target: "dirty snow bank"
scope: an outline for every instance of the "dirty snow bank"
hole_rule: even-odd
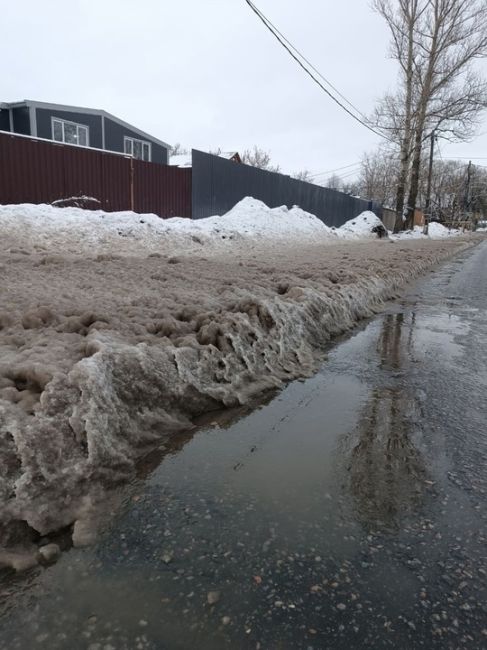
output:
[[[374,312],[414,275],[467,245],[466,241],[372,242],[363,245],[307,246],[298,241],[293,249],[272,247],[257,255],[245,253],[236,245],[229,256],[206,258],[196,255],[181,259],[162,254],[140,255],[136,238],[130,256],[100,255],[96,246],[92,256],[66,253],[66,246],[55,255],[45,253],[32,231],[27,238],[21,229],[16,240],[10,234],[9,249],[0,250],[0,449],[0,542],[11,547],[74,523],[73,538],[76,544],[86,540],[88,522],[95,517],[107,491],[131,477],[138,457],[191,425],[196,417],[211,410],[246,403],[267,389],[282,387],[288,380],[314,372],[320,360],[324,343]],[[38,238],[43,242],[47,231],[42,230]]]

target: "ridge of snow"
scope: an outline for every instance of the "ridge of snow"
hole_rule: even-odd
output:
[[[270,208],[259,200],[247,196],[224,215],[197,220],[177,217],[162,219],[153,214],[139,214],[129,211],[109,212],[71,207],[60,208],[44,204],[0,205],[0,228],[4,245],[8,246],[9,239],[24,242],[26,248],[32,247],[57,253],[66,252],[79,255],[97,253],[116,253],[121,255],[160,252],[176,255],[206,254],[211,255],[247,250],[262,246],[273,248],[300,243],[318,243],[326,245],[348,241],[375,239],[374,227],[384,225],[373,212],[366,211],[337,228],[327,226],[320,219],[296,206],[289,209],[285,206]],[[430,224],[429,238],[436,239],[458,234],[438,224]],[[423,238],[422,229],[417,227],[414,231],[394,235],[391,239]]]
[[[0,440],[0,466],[19,470],[0,473],[0,566],[2,562],[1,545],[9,546],[11,532],[26,524],[43,536],[74,523],[73,543],[86,543],[99,512],[105,512],[106,491],[132,478],[136,459],[177,432],[191,427],[195,417],[219,407],[244,405],[267,389],[282,388],[289,380],[314,373],[322,357],[324,343],[380,309],[383,301],[394,297],[402,285],[450,254],[469,245],[461,241],[408,247],[407,252],[395,251],[397,247],[374,242],[364,246],[351,246],[346,257],[341,250],[295,245],[291,255],[268,255],[266,249],[249,264],[236,265],[234,259],[185,258],[175,265],[161,256],[124,258],[112,255],[78,258],[0,250],[0,261],[5,268],[6,299],[0,314]]]
[[[333,229],[300,208],[270,208],[256,199],[246,198],[224,216],[195,221],[178,218],[167,220],[131,212],[109,213],[43,205],[0,206],[0,264],[4,299],[0,311],[0,440],[0,467],[17,468],[14,472],[0,472],[0,546],[7,545],[16,526],[29,526],[42,535],[74,523],[73,542],[82,543],[89,534],[89,520],[102,510],[107,490],[131,478],[137,457],[177,432],[192,426],[194,418],[219,406],[239,406],[267,389],[283,387],[289,380],[314,372],[328,340],[381,308],[404,284],[450,254],[469,245],[463,240],[398,247],[373,242],[366,245],[350,244],[347,251],[321,245],[372,238],[371,228],[381,222],[369,213],[357,217],[340,229]],[[282,255],[279,246],[293,246]],[[185,260],[174,256],[181,252],[188,254]]]

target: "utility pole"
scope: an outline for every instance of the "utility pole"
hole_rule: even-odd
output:
[[[472,172],[472,161],[469,161],[468,167],[467,170],[467,179],[465,195],[464,200],[464,207],[465,213],[467,212],[469,207],[470,201],[470,188]]]
[[[434,148],[436,137],[436,131],[435,129],[431,132],[430,139],[430,150],[429,165],[427,185],[426,199],[425,208],[425,214],[424,233],[427,234],[428,232],[428,226],[431,216],[430,212],[431,198],[432,174],[433,170]]]

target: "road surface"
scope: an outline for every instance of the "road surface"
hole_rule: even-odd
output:
[[[202,426],[195,434],[175,441],[174,448],[151,458],[127,493],[124,506],[96,546],[64,553],[56,565],[18,577],[6,576],[1,591],[0,647],[8,650],[42,648],[105,650],[134,649],[255,649],[267,650],[379,648],[486,648],[487,640],[487,248],[487,241],[436,270],[378,316],[332,347],[320,372],[309,380],[294,383],[255,410]]]

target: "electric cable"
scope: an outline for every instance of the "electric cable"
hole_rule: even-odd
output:
[[[323,85],[303,62],[307,62],[309,66],[319,74],[322,79],[332,87],[330,83],[326,80],[324,76],[316,70],[299,51],[296,47],[291,44],[272,24],[256,6],[251,0],[245,0],[246,3],[289,54],[320,88],[339,106],[350,116],[356,121],[376,135],[388,141],[393,142],[390,138],[376,130],[362,119],[356,115],[349,109]],[[363,114],[354,107],[354,108],[361,116]],[[344,100],[352,106],[351,102]]]

